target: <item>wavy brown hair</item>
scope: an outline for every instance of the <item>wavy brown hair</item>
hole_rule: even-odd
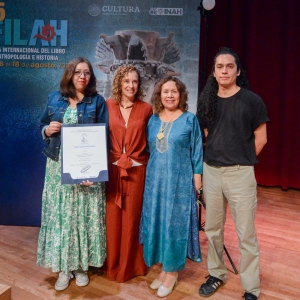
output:
[[[138,77],[138,88],[137,92],[135,96],[135,99],[143,100],[144,96],[144,94],[143,90],[141,86],[141,77],[139,72],[136,67],[131,64],[125,64],[119,67],[118,67],[114,74],[114,76],[112,84],[111,96],[116,102],[121,103],[122,96],[122,92],[121,83],[123,78],[129,73],[134,71],[137,73]]]
[[[91,63],[86,59],[82,57],[77,57],[73,59],[67,64],[60,83],[60,91],[61,95],[65,97],[76,98],[76,90],[73,84],[72,79],[73,76],[76,69],[76,66],[80,63],[86,63],[88,66],[89,70],[91,74],[89,83],[84,92],[85,97],[86,96],[94,96],[97,94],[96,85],[96,79]]]
[[[178,78],[170,76],[168,76],[163,78],[156,84],[153,95],[152,94],[151,102],[153,106],[154,113],[158,115],[164,108],[164,107],[161,100],[161,94],[162,86],[169,81],[174,81],[179,92],[180,96],[178,108],[182,111],[184,112],[188,110],[188,103],[187,105],[188,97],[188,92],[184,83],[179,80]]]

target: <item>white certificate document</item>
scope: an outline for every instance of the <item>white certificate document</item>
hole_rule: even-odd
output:
[[[105,124],[85,124],[63,125],[61,129],[61,184],[69,184],[80,183],[87,180],[94,182],[99,182],[108,181],[107,149],[106,129]]]

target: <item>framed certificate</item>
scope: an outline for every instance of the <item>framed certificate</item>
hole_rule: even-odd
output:
[[[88,180],[92,182],[99,182],[108,181],[107,150],[106,128],[104,124],[95,123],[97,124],[85,124],[63,125],[61,129],[61,184],[73,184]]]

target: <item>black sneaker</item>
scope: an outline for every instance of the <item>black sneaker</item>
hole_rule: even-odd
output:
[[[244,298],[246,300],[256,300],[259,298],[251,293],[249,293],[245,292],[242,298]]]
[[[199,290],[199,292],[200,296],[204,297],[208,297],[214,294],[218,288],[224,285],[224,282],[218,278],[217,278],[213,276],[209,275],[209,277],[206,283],[202,284]]]

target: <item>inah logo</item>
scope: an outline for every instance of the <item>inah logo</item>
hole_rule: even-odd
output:
[[[163,15],[178,16],[182,16],[183,14],[183,8],[162,8],[152,7],[149,12],[150,15]]]

